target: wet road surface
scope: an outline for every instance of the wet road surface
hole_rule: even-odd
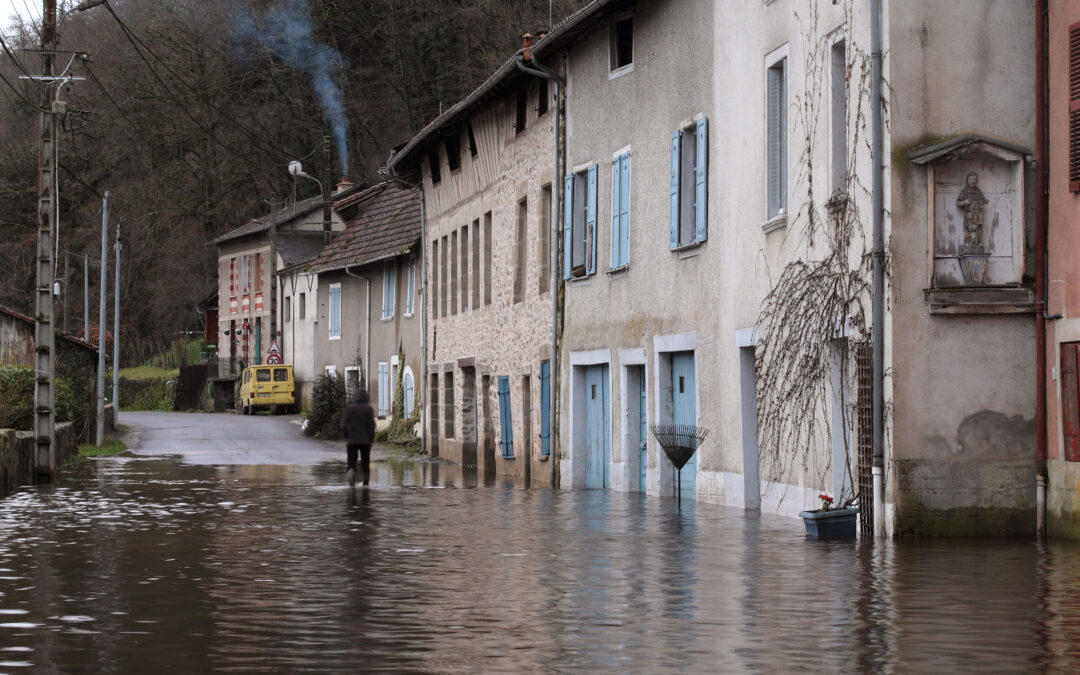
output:
[[[213,463],[205,453],[88,460],[66,470],[55,485],[27,488],[0,502],[0,672],[354,672],[366,670],[457,672],[585,671],[790,672],[1065,672],[1080,667],[1080,547],[1069,544],[1035,545],[1022,542],[886,542],[867,547],[851,542],[806,542],[798,520],[688,502],[679,513],[670,500],[604,491],[527,490],[511,485],[479,486],[453,466],[421,461],[378,461],[371,489],[345,487],[343,458],[324,445],[319,460],[285,465]],[[156,447],[151,433],[142,432],[145,448]]]

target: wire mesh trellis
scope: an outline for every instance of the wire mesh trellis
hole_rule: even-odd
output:
[[[677,472],[676,489],[677,501],[681,507],[681,470],[688,463],[709,433],[709,429],[693,425],[680,425],[652,424],[650,429]]]

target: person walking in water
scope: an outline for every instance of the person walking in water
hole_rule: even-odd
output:
[[[341,419],[341,428],[346,440],[347,462],[348,470],[347,474],[349,486],[354,486],[356,482],[356,473],[357,455],[360,455],[362,478],[362,485],[368,485],[370,476],[370,451],[376,430],[374,410],[370,404],[370,398],[367,389],[360,388],[356,393],[353,401],[343,412]]]

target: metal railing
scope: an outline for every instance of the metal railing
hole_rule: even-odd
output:
[[[233,379],[239,376],[242,369],[238,360],[227,358],[207,358],[205,362],[207,366],[207,377],[210,379]]]

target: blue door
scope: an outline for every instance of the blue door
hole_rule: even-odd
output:
[[[673,424],[678,425],[696,425],[697,417],[694,352],[680,352],[672,354],[672,358]],[[695,499],[696,469],[698,457],[696,453],[681,471],[682,496],[688,498]]]
[[[639,409],[638,413],[639,425],[640,474],[639,481],[639,491],[644,494],[647,490],[647,466],[648,462],[647,451],[647,407],[646,384],[644,368],[639,368],[638,372],[639,394]]]
[[[610,414],[608,390],[608,369],[606,365],[589,367],[585,369],[586,453],[586,488],[609,488],[610,454]]]

